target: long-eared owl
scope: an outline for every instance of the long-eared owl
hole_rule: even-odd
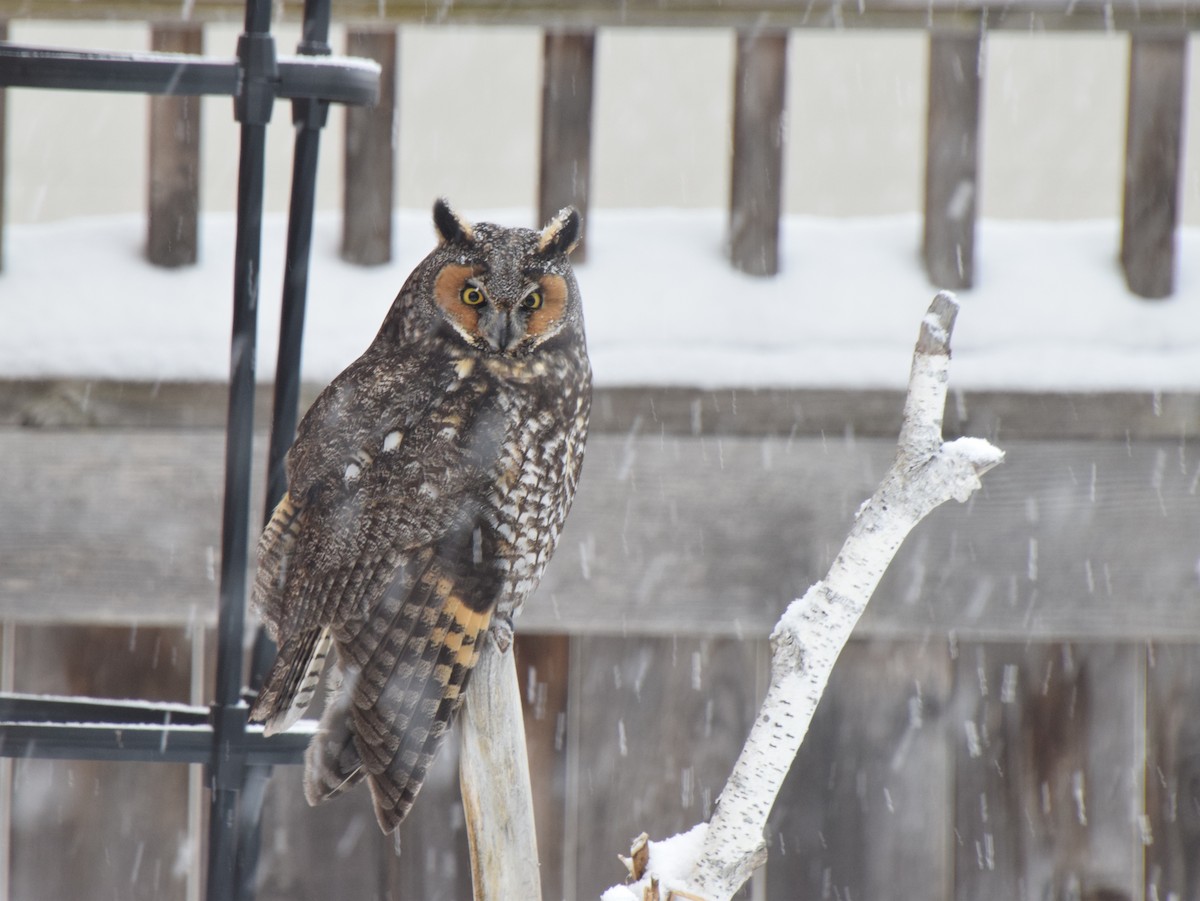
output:
[[[463,692],[489,627],[502,638],[511,634],[511,618],[538,583],[572,504],[587,433],[591,385],[579,293],[568,258],[581,236],[580,216],[565,208],[540,231],[467,222],[440,199],[433,208],[439,243],[406,280],[370,347],[323,391],[303,418],[286,462],[289,489],[260,538],[252,601],[280,650],[249,716],[271,734],[289,728],[310,704],[330,649],[335,657],[325,712],[306,754],[305,793],[310,804],[320,803],[366,778],[382,830],[393,832],[410,809],[432,760],[463,700]]]

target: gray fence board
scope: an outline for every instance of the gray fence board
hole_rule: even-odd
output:
[[[1141,737],[1134,723],[1141,704],[1138,654],[1130,645],[963,645],[957,649],[955,716],[959,721],[956,741],[956,898],[1137,898],[1141,871],[1136,820],[1130,815],[1140,793]]]
[[[1200,899],[1200,767],[1200,723],[1195,715],[1200,706],[1200,648],[1194,645],[1159,644],[1151,646],[1147,653],[1145,812],[1145,898],[1150,899]]]
[[[583,637],[572,641],[572,707],[567,741],[577,743],[580,763],[567,787],[569,834],[577,837],[569,847],[577,855],[574,898],[594,898],[627,875],[614,855],[628,853],[631,840],[644,830],[654,838],[669,836],[708,817],[748,732],[758,699],[757,685],[765,666],[765,642],[630,637],[625,639]]]
[[[519,628],[532,632],[766,635],[785,605],[824,573],[859,506],[892,460],[890,440],[619,437],[599,434],[592,439],[575,509],[539,594],[526,606]],[[863,635],[1121,638],[1133,630],[1145,638],[1200,638],[1200,592],[1188,537],[1200,534],[1199,453],[1191,443],[1008,442],[1008,462],[990,474],[984,489],[968,506],[946,506],[918,527],[896,558],[860,628]],[[25,621],[182,623],[210,620],[214,614],[222,436],[218,432],[0,430],[0,517],[0,614]]]
[[[838,898],[883,901],[948,898],[953,875],[950,865],[953,836],[950,819],[953,761],[944,718],[952,686],[950,654],[945,643],[855,641],[846,646],[835,667],[812,724],[773,811],[768,835],[767,898]]]
[[[929,59],[923,249],[924,263],[931,281],[940,288],[957,290],[972,287],[974,280],[975,232],[979,182],[978,159],[983,34],[949,34],[934,31],[929,38]]]
[[[348,106],[345,113],[344,151],[342,259],[362,265],[380,265],[392,259],[392,223],[397,145],[396,88],[398,52],[398,38],[395,28],[356,28],[347,32],[347,55],[372,59],[381,65],[380,96],[374,107]]]
[[[788,35],[786,31],[767,31],[756,29],[738,32],[736,45],[729,226],[730,258],[734,267],[751,275],[770,276],[779,273],[779,235],[782,204],[784,126]]]
[[[594,394],[591,433],[699,436],[876,437],[896,439],[905,396],[898,390],[772,389],[706,389],[679,387],[598,388]],[[946,414],[946,436],[970,434],[997,440],[1030,439],[1079,440],[1189,440],[1200,435],[1200,394],[1171,392],[1073,394],[1048,392],[952,391]],[[0,426],[221,429],[226,424],[227,386],[218,383],[140,382],[76,379],[0,380]],[[256,392],[256,422],[269,422],[272,387],[264,383]],[[324,385],[305,382],[301,391],[301,407],[309,406]]]
[[[1186,35],[1135,34],[1131,36],[1121,250],[1120,255],[1129,289],[1144,298],[1165,298],[1173,292],[1175,280],[1177,229],[1180,203],[1186,81],[1187,41]]]
[[[593,90],[596,35],[594,31],[570,32],[548,30],[543,37],[543,69],[539,176],[536,227],[540,228],[564,207],[572,205],[582,214],[585,235],[572,256],[577,265],[586,259],[591,163]]]
[[[9,880],[7,897],[24,901],[119,898],[135,901],[185,901],[188,857],[193,850],[187,840],[186,802],[188,766],[86,761],[17,760],[13,764],[13,809],[9,871],[0,875]],[[18,629],[14,643],[13,675],[15,691],[73,695],[85,694],[189,702],[191,639],[179,630],[114,628],[88,629],[54,626]]]
[[[570,638],[565,635],[536,635],[522,634],[516,636],[514,644],[518,674],[522,692],[525,727],[543,898],[551,901],[565,897],[569,857],[573,871],[574,853],[569,851],[564,837],[566,830],[566,788],[568,768],[567,739],[568,693],[570,682]]]
[[[194,264],[198,258],[198,235],[200,186],[201,98],[194,96],[152,96],[149,100],[148,204],[146,253],[149,261],[159,266],[172,267]],[[203,31],[200,25],[181,23],[155,26],[152,30],[152,50],[199,55],[203,53]]]

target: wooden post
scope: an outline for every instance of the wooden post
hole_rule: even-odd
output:
[[[542,901],[528,756],[523,725],[522,703],[512,648],[502,652],[489,632],[479,661],[468,684],[461,723],[460,781],[470,849],[474,901]]]
[[[396,103],[395,91],[397,67],[397,33],[395,28],[381,29],[350,28],[347,32],[347,55],[373,59],[382,66],[379,102],[372,108],[349,106],[346,111],[343,232],[341,254],[346,261],[363,265],[379,265],[390,261],[392,252],[392,211],[394,195]]]
[[[730,255],[735,268],[753,275],[776,275],[780,269],[778,248],[782,185],[783,119],[785,99],[787,41],[787,31],[738,32],[735,70],[733,144],[730,213]]]
[[[1163,298],[1172,294],[1174,283],[1183,126],[1183,108],[1186,74],[1187,33],[1166,35],[1131,35],[1131,41],[1121,258],[1129,290],[1145,298]]]
[[[544,36],[543,67],[542,119],[537,226],[547,223],[563,206],[574,205],[583,216],[585,237],[573,255],[576,263],[585,260],[590,178],[591,137],[595,36],[594,31],[574,32],[547,31]]]
[[[199,181],[200,175],[200,98],[193,96],[154,96],[150,98],[148,217],[146,254],[150,262],[158,266],[173,267],[195,264],[198,257]],[[154,24],[151,38],[152,50],[198,54],[203,52],[203,26],[190,23]]]
[[[940,289],[962,289],[971,287],[974,279],[974,251],[978,190],[978,149],[980,114],[982,32],[970,33],[931,33],[929,47],[928,104],[923,255],[929,279]]]

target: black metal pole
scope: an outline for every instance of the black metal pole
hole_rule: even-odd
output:
[[[229,405],[227,423],[226,472],[223,514],[216,696],[213,707],[215,744],[210,774],[211,789],[207,896],[210,901],[232,901],[236,894],[237,804],[245,778],[244,737],[247,708],[241,699],[244,616],[249,535],[249,493],[252,450],[256,336],[265,164],[266,125],[270,118],[277,73],[274,43],[270,35],[270,4],[265,0],[247,0],[244,32],[239,39],[238,56],[242,71],[241,91],[235,99],[235,114],[241,126]]]
[[[306,306],[315,201],[315,184],[319,151],[320,131],[327,119],[328,103],[320,100],[298,100],[293,102],[293,119],[297,128],[295,145],[278,354],[277,361],[267,485],[267,517],[288,488],[283,462],[294,437],[299,409],[301,347]],[[302,55],[328,55],[329,0],[306,0],[304,38],[298,49]]]
[[[287,490],[285,458],[294,437],[299,413],[300,370],[312,237],[320,133],[327,120],[328,102],[305,99],[293,101],[293,119],[296,130],[279,338],[268,462],[265,520]],[[239,901],[252,901],[254,894],[255,877],[261,844],[261,816],[270,766],[254,766],[247,774],[247,789],[242,798],[237,866]],[[317,56],[329,55],[328,33],[330,16],[330,0],[306,0],[299,54]],[[259,689],[273,656],[273,645],[260,627],[256,637],[251,662],[250,687]]]

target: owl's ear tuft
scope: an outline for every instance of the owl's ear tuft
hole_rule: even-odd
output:
[[[548,222],[540,234],[537,246],[537,252],[548,256],[571,253],[578,245],[582,235],[582,225],[580,213],[573,207],[567,206]]]
[[[471,224],[452,209],[445,198],[438,198],[435,202],[433,209],[433,219],[441,241],[445,243],[451,243],[456,241],[471,243],[474,239],[474,232]]]

